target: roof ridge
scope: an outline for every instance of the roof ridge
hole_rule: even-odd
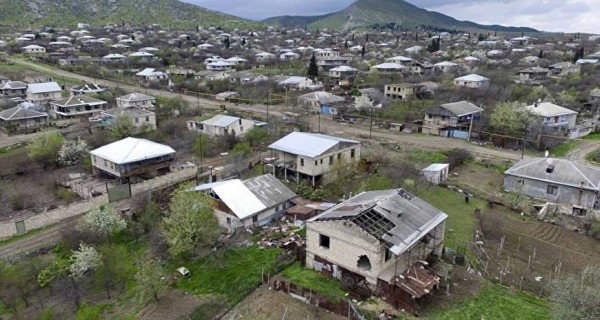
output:
[[[597,186],[593,183],[591,181],[573,162],[569,161],[569,164],[577,170],[581,175],[581,176],[585,178],[592,187],[597,188]]]

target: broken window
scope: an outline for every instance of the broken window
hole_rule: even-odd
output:
[[[547,190],[547,194],[553,195],[557,195],[558,190],[558,186],[554,185],[548,185]]]
[[[383,261],[387,261],[386,262],[391,259],[392,255],[392,252],[388,249],[386,247],[385,254],[385,260]]]
[[[358,260],[357,263],[357,265],[358,269],[362,270],[367,271],[371,269],[371,264],[369,258],[365,255],[361,255]]]
[[[304,166],[304,159],[300,159],[300,166]]]
[[[325,235],[319,234],[319,245],[322,247],[326,248],[330,248],[330,239],[329,237]]]
[[[351,152],[350,157],[353,158],[355,157],[355,149],[352,149]]]
[[[546,169],[546,173],[552,173],[554,169],[554,165],[548,165],[548,167]]]

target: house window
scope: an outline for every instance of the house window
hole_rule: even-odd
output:
[[[146,116],[145,119],[146,123],[147,122],[151,121],[149,120],[149,116]]]
[[[557,195],[558,190],[558,186],[554,185],[548,185],[547,190],[547,194],[553,195]]]
[[[330,238],[327,236],[320,234],[319,235],[319,245],[324,248],[330,248]]]
[[[352,149],[350,155],[351,158],[354,158],[355,156],[355,149]]]
[[[320,164],[323,164],[323,159],[320,159]]]
[[[135,119],[135,123],[139,123],[139,118],[136,117]]]
[[[316,159],[314,162],[315,166],[318,166],[318,162]]]
[[[105,159],[104,161],[104,166],[107,167],[108,167],[108,163]]]
[[[524,179],[521,179],[517,180],[517,186],[519,186],[519,187],[524,185],[525,183]]]
[[[300,166],[304,166],[304,159],[300,159]]]
[[[256,215],[252,217],[252,221],[253,223],[257,223],[258,221],[258,215],[257,217]]]
[[[391,259],[392,255],[391,251],[390,250],[386,248],[385,253],[385,258],[384,258],[386,262]]]
[[[226,220],[227,225],[230,225],[231,223],[231,218],[227,217]]]
[[[334,159],[333,155],[332,157],[331,155],[329,158],[329,165],[333,165]]]
[[[337,154],[337,160],[340,160],[341,158],[341,153]]]

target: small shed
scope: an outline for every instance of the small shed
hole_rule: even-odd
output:
[[[449,172],[449,164],[432,164],[421,171],[426,181],[436,185],[438,185],[446,180],[448,176]]]

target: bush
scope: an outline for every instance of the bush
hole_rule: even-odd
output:
[[[67,201],[71,201],[77,198],[77,193],[68,188],[60,186],[61,187],[58,187],[56,191],[56,195],[59,199]]]
[[[78,320],[100,320],[102,315],[102,306],[99,305],[95,306],[91,306],[86,303],[83,303],[80,308],[79,308],[75,314],[75,319]]]
[[[16,195],[11,195],[9,198],[9,202],[12,209],[15,210],[21,210],[25,209],[26,205],[26,201],[24,195],[20,194],[14,194]]]
[[[464,149],[454,149],[448,153],[448,155],[447,159],[450,169],[451,170],[463,164],[467,161],[472,160],[473,158],[472,154],[468,151]]]

